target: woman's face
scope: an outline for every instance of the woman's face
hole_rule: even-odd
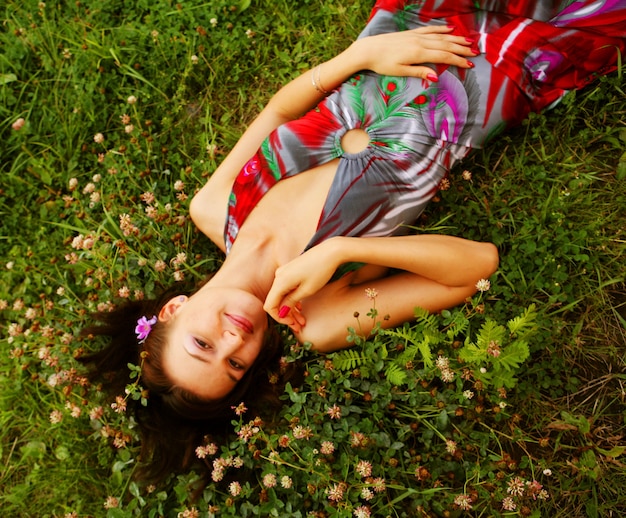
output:
[[[207,399],[218,399],[228,394],[253,364],[260,352],[267,327],[267,316],[259,299],[247,292],[236,289],[213,288],[206,285],[191,297],[179,296],[170,300],[160,311],[159,320],[168,323],[168,342],[163,353],[163,361],[166,374],[176,386]]]

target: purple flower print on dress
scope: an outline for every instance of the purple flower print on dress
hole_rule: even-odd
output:
[[[157,317],[153,316],[152,318],[148,319],[144,316],[138,319],[137,324],[135,328],[135,332],[140,343],[143,343],[150,333],[153,325],[157,323]]]

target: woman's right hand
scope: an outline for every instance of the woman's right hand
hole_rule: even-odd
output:
[[[473,39],[451,34],[455,28],[446,26],[428,26],[416,29],[398,32],[381,34],[362,38],[353,43],[350,49],[363,63],[363,68],[382,75],[419,77],[433,81],[437,76],[435,70],[422,63],[445,64],[465,68],[472,68],[474,64],[466,58],[478,55],[477,42]]]

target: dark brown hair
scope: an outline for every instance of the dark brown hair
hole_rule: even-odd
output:
[[[227,437],[232,431],[231,421],[236,417],[232,408],[243,401],[248,408],[247,415],[269,418],[280,406],[279,395],[285,383],[271,383],[269,373],[278,374],[278,365],[282,350],[279,332],[274,324],[270,321],[261,352],[253,365],[230,393],[219,400],[206,401],[191,393],[174,386],[163,371],[162,353],[167,342],[167,324],[158,321],[143,344],[139,344],[135,331],[137,320],[143,316],[150,318],[158,313],[165,303],[182,291],[171,289],[154,299],[128,302],[110,312],[102,312],[92,315],[97,324],[84,328],[80,334],[90,337],[109,336],[108,344],[101,349],[85,355],[78,360],[89,367],[89,380],[100,382],[111,399],[123,394],[126,387],[131,382],[128,364],[142,365],[140,385],[148,391],[147,406],[128,397],[128,408],[138,422],[141,441],[141,466],[138,476],[149,482],[158,482],[170,474],[188,469],[197,461],[195,450],[208,434],[214,440]]]

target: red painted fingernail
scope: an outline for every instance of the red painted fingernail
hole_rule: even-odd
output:
[[[467,66],[470,68],[474,68],[475,64],[474,66],[474,63],[468,60],[467,62]]]
[[[290,309],[290,307],[286,305],[285,305],[281,307],[278,314],[279,318],[284,318],[289,313]]]
[[[426,78],[432,82],[438,82],[438,77],[434,74],[431,73],[426,76]]]

